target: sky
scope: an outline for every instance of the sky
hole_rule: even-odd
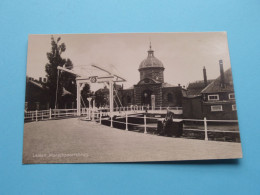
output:
[[[225,32],[204,32],[202,33],[124,33],[102,34],[67,34],[53,35],[55,39],[61,37],[60,43],[64,42],[66,46],[66,50],[62,55],[63,58],[70,58],[74,65],[74,70],[83,74],[89,72],[89,68],[91,64],[95,64],[117,73],[127,80],[124,84],[124,88],[128,88],[139,82],[140,76],[138,69],[141,61],[147,58],[147,53],[150,42],[154,51],[154,56],[160,60],[164,66],[164,81],[171,84],[176,85],[180,84],[187,86],[189,82],[192,82],[203,79],[203,74],[202,70],[205,65],[208,79],[216,79],[220,74],[218,61],[222,58],[224,65],[224,71],[231,67],[228,47],[227,36]],[[29,35],[27,61],[27,76],[36,78],[45,77],[45,66],[48,61],[46,54],[51,50],[51,35]]]

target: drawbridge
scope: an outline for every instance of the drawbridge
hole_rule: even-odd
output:
[[[57,68],[58,73],[57,82],[57,87],[58,89],[58,84],[59,80],[58,80],[60,73],[64,71],[72,74],[76,76],[77,94],[77,117],[81,116],[82,109],[81,100],[83,101],[83,104],[85,104],[84,101],[81,96],[81,92],[86,84],[89,84],[90,86],[103,83],[109,90],[109,111],[111,114],[114,113],[115,108],[114,107],[114,96],[117,97],[121,107],[122,107],[122,104],[116,90],[114,88],[114,83],[123,82],[127,81],[124,78],[114,71],[108,69],[100,66],[98,65],[93,64],[89,66],[84,66],[85,69],[80,71],[73,70],[69,69],[64,66],[63,67],[59,66]],[[89,103],[88,113],[87,114],[89,119],[93,114],[91,114],[97,112],[97,108],[95,108],[95,99],[94,101],[92,97],[87,98],[87,99]],[[57,91],[56,93],[56,103],[57,101]],[[91,101],[93,102],[91,105]]]

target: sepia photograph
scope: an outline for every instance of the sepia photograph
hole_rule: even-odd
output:
[[[144,162],[225,159],[235,159],[242,158],[242,154],[234,86],[226,32],[202,32],[190,33],[122,33],[100,34],[77,34],[29,35],[28,42],[26,84],[24,113],[23,164],[68,163],[100,163],[123,162]]]

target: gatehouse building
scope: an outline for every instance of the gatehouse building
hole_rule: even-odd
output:
[[[135,105],[142,106],[146,106],[148,105],[152,107],[178,107],[182,106],[182,101],[183,93],[187,93],[185,89],[183,89],[181,85],[176,86],[168,83],[164,81],[164,74],[165,68],[163,64],[159,59],[155,57],[151,44],[150,45],[148,52],[147,58],[143,60],[140,64],[138,69],[140,76],[140,81],[133,86],[127,89],[122,89],[118,91],[121,101],[122,105],[125,106]]]

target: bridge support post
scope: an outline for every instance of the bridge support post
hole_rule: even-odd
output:
[[[102,111],[100,109],[100,119],[99,117],[100,121],[99,121],[101,125],[102,123]]]
[[[91,113],[92,115],[91,111],[93,111],[91,103],[92,98],[90,97],[88,98],[87,99],[89,104],[88,113],[88,120],[91,120]]]
[[[113,115],[114,114],[110,113],[110,117],[111,121],[110,127],[113,127]]]
[[[207,128],[207,120],[205,116],[204,119],[204,123],[205,137],[205,141],[208,141],[208,137]]]
[[[52,116],[50,115],[52,115],[51,108],[49,110],[49,118],[50,120]]]
[[[126,129],[124,129],[128,131],[128,117],[127,113],[125,114],[126,120]]]
[[[147,130],[146,123],[147,122],[146,119],[146,115],[144,115],[144,133],[147,134]]]
[[[81,94],[80,85],[79,81],[75,81],[77,82],[77,116],[80,116],[81,115],[81,111],[80,108],[81,110],[80,101],[81,103],[80,99],[81,95],[80,97]]]
[[[92,120],[94,123],[95,119],[95,112],[93,107],[92,109]]]
[[[113,88],[113,81],[111,81],[113,80],[109,81],[109,100],[110,100],[109,102],[110,110],[111,115],[113,111],[114,113],[114,103]]]

